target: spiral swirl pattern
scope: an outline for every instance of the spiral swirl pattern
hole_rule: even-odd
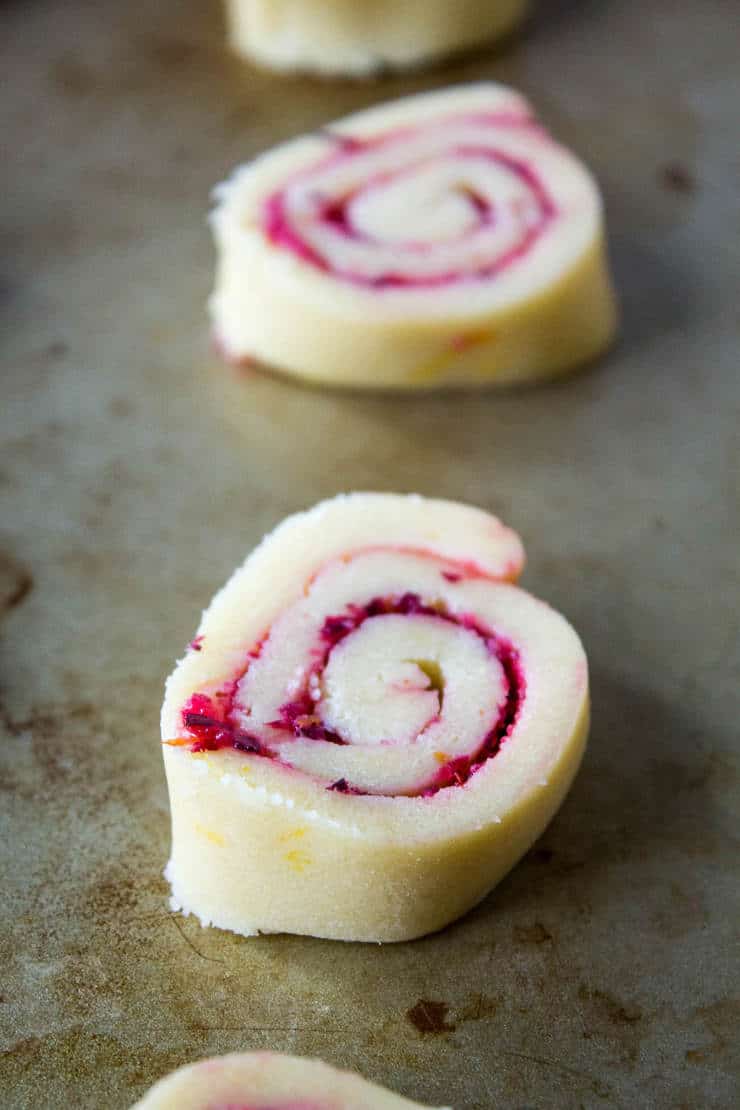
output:
[[[328,788],[348,793],[425,794],[462,783],[496,753],[513,727],[524,697],[525,684],[515,648],[488,628],[468,608],[478,601],[477,579],[466,589],[463,570],[457,564],[428,556],[381,549],[347,558],[322,570],[301,599],[285,611],[250,655],[242,676],[211,697],[197,692],[183,709],[182,723],[195,751],[230,747],[280,761],[323,780]]]
[[[489,279],[524,258],[557,215],[557,208],[531,154],[545,137],[530,114],[525,109],[454,115],[363,139],[335,137],[337,150],[319,164],[296,175],[294,180],[268,197],[264,211],[265,230],[272,242],[337,278],[380,289],[426,288],[473,279]]]
[[[429,93],[365,111],[276,148],[239,170],[218,190],[213,225],[220,261],[211,309],[218,344],[233,361],[248,358],[321,381],[362,385],[427,386],[513,381],[555,374],[585,360],[609,342],[616,321],[605,253],[600,195],[587,170],[544,131],[523,96],[497,85],[476,85]]]
[[[397,868],[407,891],[436,880],[423,866],[409,878],[405,847],[409,837],[437,853],[443,827],[451,854],[483,837],[474,854],[477,862],[452,901],[469,904],[496,880],[496,867],[480,865],[494,845],[496,859],[511,862],[551,813],[575,769],[584,738],[587,693],[586,662],[576,635],[558,615],[511,584],[524,562],[519,540],[494,518],[465,506],[390,495],[355,495],[337,499],[289,520],[264,541],[211,606],[192,648],[169,681],[162,722],[165,758],[173,808],[173,856],[169,871],[178,903],[239,932],[274,927],[342,936],[359,911],[356,891],[339,892],[348,875],[327,877],[327,866],[338,856],[362,857],[372,843],[388,861],[381,903],[393,886],[386,879]],[[255,894],[254,879],[269,865],[272,891],[286,863],[310,890],[310,906],[270,907],[271,897]],[[377,920],[368,939],[398,928],[405,936],[425,930],[412,904],[392,927]],[[450,914],[450,905],[431,906],[426,895],[421,899],[424,922]],[[241,901],[240,884],[249,890],[249,925],[231,910]],[[232,872],[225,908],[216,878],[227,863]],[[245,874],[239,864],[255,834],[253,872]],[[218,848],[202,875],[207,895],[197,882],[198,860]],[[317,909],[332,892],[330,921]],[[535,816],[521,827],[521,813],[531,806]],[[272,821],[275,841],[264,842]],[[516,829],[507,842],[505,823]]]

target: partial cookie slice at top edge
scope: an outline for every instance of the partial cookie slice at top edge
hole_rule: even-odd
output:
[[[390,68],[397,69],[414,67],[454,52],[480,46],[509,32],[521,19],[528,5],[525,0],[349,0],[226,0],[230,41],[236,53],[276,70],[308,70],[328,75],[345,74],[362,77]]]

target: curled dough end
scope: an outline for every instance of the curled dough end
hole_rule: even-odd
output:
[[[577,635],[560,615],[514,585],[524,559],[520,539],[493,516],[463,504],[402,495],[357,493],[336,498],[286,520],[258,546],[208,608],[191,648],[169,679],[162,714],[163,749],[172,811],[172,854],[167,872],[176,905],[209,923],[244,934],[283,931],[349,940],[399,941],[437,930],[481,900],[538,837],[566,794],[581,758],[588,726],[587,660]]]

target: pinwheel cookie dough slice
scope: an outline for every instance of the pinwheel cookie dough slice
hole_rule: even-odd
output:
[[[266,1052],[255,1052],[211,1058],[184,1067],[160,1080],[131,1110],[270,1110],[425,1110],[422,1106],[368,1082],[356,1074],[338,1070],[320,1061]]]
[[[416,66],[457,51],[477,47],[507,33],[520,21],[527,7],[526,0],[226,0],[230,42],[236,52],[265,66],[281,70],[309,70],[327,74],[370,75],[384,69]]]
[[[262,542],[214,599],[188,652],[168,681],[162,715],[163,750],[172,813],[172,854],[167,870],[175,908],[241,934],[282,931],[348,940],[400,941],[438,930],[481,900],[541,834],[570,786],[584,749],[588,718],[588,666],[578,636],[560,615],[513,584],[524,557],[519,539],[492,516],[462,504],[389,494],[354,494],[336,498],[288,519]]]
[[[522,96],[500,85],[478,84],[422,94],[365,111],[283,145],[243,166],[219,189],[212,224],[219,258],[210,309],[216,342],[228,359],[257,361],[318,383],[359,387],[422,388],[517,383],[560,375],[596,356],[611,342],[616,326],[615,301],[608,270],[602,204],[596,183],[582,164],[547,134]]]

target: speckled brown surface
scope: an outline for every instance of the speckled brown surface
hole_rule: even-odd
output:
[[[728,1107],[738,1104],[738,809],[738,357],[737,46],[732,3],[545,2],[531,33],[502,52],[384,85],[334,85],[256,74],[224,55],[217,0],[164,0],[156,4],[71,0],[7,0],[0,7],[1,133],[12,142],[2,205],[0,315],[4,359],[0,488],[0,634],[2,759],[1,1098],[3,1108],[125,1107],[163,1072],[198,1055],[259,1046],[318,1054],[433,1104],[448,1100],[457,1108]],[[525,583],[564,611],[582,633],[592,660],[595,721],[589,755],[566,806],[536,849],[476,912],[436,937],[384,950],[287,937],[241,940],[169,914],[161,871],[168,849],[167,801],[157,740],[163,677],[193,632],[201,607],[254,542],[285,513],[350,487],[400,488],[466,499],[498,511],[525,536],[531,557]],[[587,376],[525,394],[394,399],[311,392],[273,378],[227,373],[209,354],[203,308],[213,261],[204,215],[209,187],[236,162],[262,146],[389,95],[483,75],[512,81],[533,96],[548,124],[591,163],[604,184],[626,322],[619,348]]]

